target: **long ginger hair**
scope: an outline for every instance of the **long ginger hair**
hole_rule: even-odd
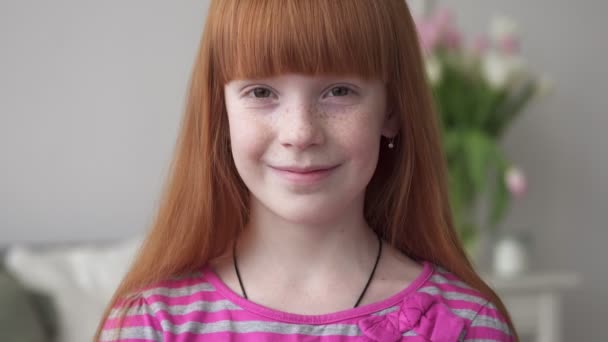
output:
[[[227,115],[223,93],[224,85],[232,79],[268,77],[289,72],[308,74],[356,74],[366,79],[379,78],[387,84],[388,105],[400,118],[399,133],[392,150],[381,149],[377,168],[366,190],[364,214],[369,225],[389,243],[410,257],[430,261],[451,272],[490,300],[506,318],[512,331],[516,335],[510,316],[499,297],[476,273],[455,231],[446,187],[446,168],[437,117],[434,111],[431,92],[426,81],[424,64],[413,19],[404,0],[212,0],[191,78],[186,107],[169,175],[154,222],[133,263],[111,300],[97,331],[95,340],[99,339],[103,324],[113,307],[121,300],[133,300],[142,289],[163,280],[198,270],[210,260],[223,254],[247,223],[249,192],[238,174],[231,155]]]

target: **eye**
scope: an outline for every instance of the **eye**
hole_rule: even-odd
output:
[[[256,98],[266,98],[270,97],[272,93],[269,89],[261,87],[256,87],[246,93],[246,95],[254,94],[253,95],[253,97]]]
[[[352,93],[352,90],[349,88],[343,86],[339,86],[332,88],[329,93],[331,97],[343,97],[349,94],[350,93]]]

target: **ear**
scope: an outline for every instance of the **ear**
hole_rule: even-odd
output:
[[[388,138],[393,138],[398,134],[400,127],[400,117],[393,111],[389,109],[386,113],[381,132],[382,135]]]

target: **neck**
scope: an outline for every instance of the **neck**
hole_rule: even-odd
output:
[[[252,201],[250,221],[237,243],[237,255],[239,268],[250,274],[267,274],[264,278],[292,283],[320,282],[324,279],[334,279],[365,278],[369,273],[378,251],[378,243],[375,235],[364,219],[362,204],[360,209],[350,207],[349,211],[360,215],[340,215],[340,219],[334,219],[323,222],[291,222],[276,216],[256,201]]]

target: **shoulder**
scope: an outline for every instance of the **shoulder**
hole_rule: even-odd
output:
[[[426,282],[416,291],[432,295],[439,302],[447,306],[452,313],[465,320],[466,332],[464,336],[464,341],[479,339],[486,341],[513,341],[512,333],[504,316],[495,305],[480,292],[462,281],[455,275],[438,265],[430,264],[433,270]]]
[[[160,322],[155,315],[155,312],[142,296],[139,295],[131,299],[119,301],[111,310],[103,325],[99,341],[126,341],[130,340],[153,341],[162,341],[163,337]]]
[[[215,288],[203,276],[201,272],[194,272],[187,275],[168,279],[146,287],[129,298],[119,301],[112,309],[104,324],[100,341],[130,341],[136,339],[140,341],[163,341],[165,336],[176,332],[177,326],[183,319],[192,319],[191,315],[211,310],[208,306],[214,304]]]

